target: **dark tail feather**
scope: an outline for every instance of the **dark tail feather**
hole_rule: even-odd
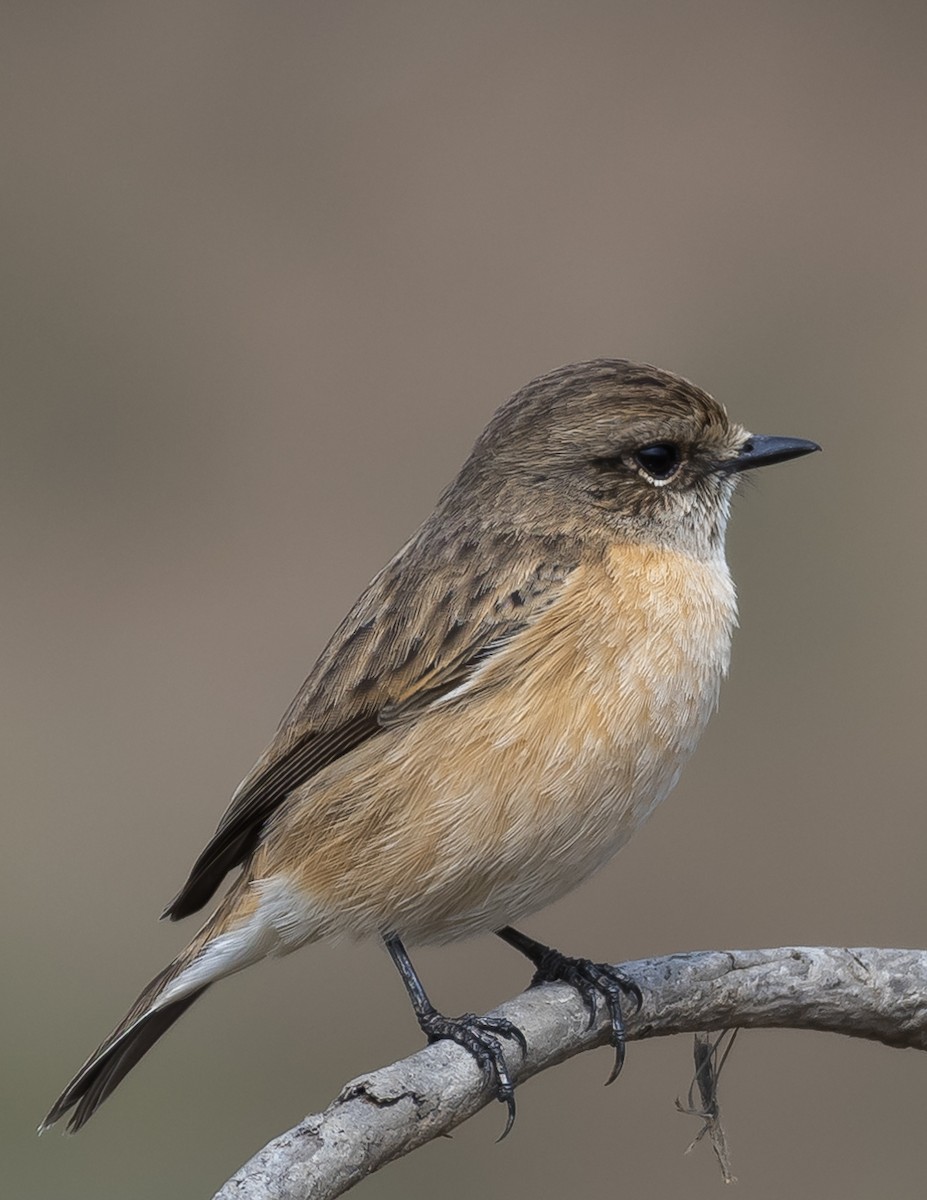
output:
[[[140,1018],[129,1028],[103,1045],[81,1070],[55,1103],[40,1127],[40,1133],[56,1122],[70,1110],[75,1109],[67,1125],[68,1132],[75,1132],[83,1126],[139,1060],[207,988],[208,984],[198,990]]]
[[[133,1067],[154,1044],[213,982],[263,957],[267,950],[259,943],[243,942],[239,956],[232,953],[219,954],[210,969],[197,973],[184,984],[181,977],[198,962],[201,954],[234,923],[235,911],[241,896],[249,887],[249,879],[242,875],[232,886],[215,912],[197,933],[187,947],[145,987],[123,1020],[87,1061],[62,1093],[39,1128],[40,1133],[73,1109],[67,1128],[73,1133],[81,1128]],[[172,999],[165,998],[165,991],[173,985]]]

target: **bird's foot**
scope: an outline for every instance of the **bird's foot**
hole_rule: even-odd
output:
[[[506,1019],[489,1017],[468,1013],[456,1018],[449,1018],[434,1010],[420,1015],[419,1024],[430,1042],[446,1039],[452,1040],[468,1051],[478,1064],[487,1082],[493,1088],[496,1098],[507,1106],[508,1114],[505,1129],[498,1140],[505,1138],[512,1128],[516,1113],[513,1083],[499,1038],[510,1038],[519,1044],[523,1052],[527,1051],[526,1038],[518,1027]]]
[[[543,951],[535,959],[536,971],[531,981],[531,987],[550,982],[565,982],[576,989],[589,1012],[589,1028],[596,1021],[598,997],[602,997],[610,1017],[611,1029],[611,1042],[615,1049],[615,1063],[606,1084],[612,1083],[620,1072],[624,1063],[626,1038],[622,1006],[623,998],[628,997],[633,1000],[635,1013],[640,1010],[643,998],[640,988],[634,980],[614,966],[585,959],[571,957],[549,947],[543,947]]]

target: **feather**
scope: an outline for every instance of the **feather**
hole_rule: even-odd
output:
[[[568,555],[558,538],[499,539],[491,544],[492,562],[484,562],[475,543],[465,543],[471,553],[460,555],[460,540],[441,541],[447,561],[442,568],[434,563],[436,525],[434,516],[370,585],[329,644],[285,716],[270,747],[237,790],[212,839],[198,857],[184,886],[161,915],[177,921],[205,906],[228,872],[249,858],[269,820],[290,794],[330,765],[389,727],[412,722],[426,709],[468,682],[480,666],[551,605],[573,568],[579,548]]]

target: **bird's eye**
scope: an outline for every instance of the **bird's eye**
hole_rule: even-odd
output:
[[[677,471],[680,464],[680,453],[677,445],[670,443],[657,443],[640,447],[634,454],[634,460],[643,471],[653,479],[662,480],[668,479]]]

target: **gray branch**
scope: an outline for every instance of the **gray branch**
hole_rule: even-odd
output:
[[[645,998],[641,1012],[627,1019],[627,1040],[729,1028],[787,1027],[828,1031],[879,1041],[889,1046],[927,1049],[927,951],[888,949],[780,948],[768,950],[690,953],[623,964],[622,968],[638,982]],[[472,1056],[453,1043],[442,1040],[408,1058],[350,1082],[325,1112],[309,1116],[267,1145],[219,1190],[214,1200],[330,1200],[389,1162],[449,1131],[494,1100]],[[529,1049],[525,1056],[514,1042],[505,1041],[506,1055],[516,1083],[608,1040],[608,1024],[602,1011],[590,1029],[583,1002],[572,988],[556,983],[530,990],[496,1008],[494,1015],[506,1017],[524,1030]]]

